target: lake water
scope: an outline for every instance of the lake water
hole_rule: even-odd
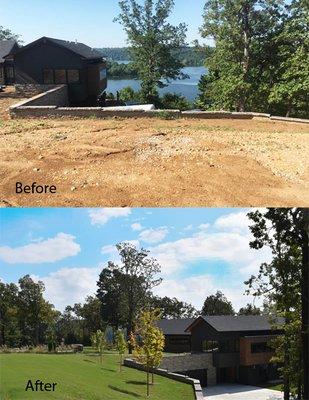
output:
[[[168,92],[180,94],[186,97],[190,101],[194,101],[198,94],[198,88],[197,86],[201,76],[207,73],[206,68],[202,67],[187,67],[182,69],[182,72],[188,75],[190,78],[183,80],[179,80],[171,81],[168,86],[159,90],[160,95]],[[136,91],[140,89],[140,81],[132,79],[121,79],[117,80],[109,79],[108,80],[107,92],[111,92],[115,94],[118,91],[124,88],[129,86]]]

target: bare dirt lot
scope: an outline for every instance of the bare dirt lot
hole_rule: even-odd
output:
[[[212,206],[309,206],[309,173],[308,169],[309,139],[309,125],[265,120],[203,120],[119,119],[102,120],[96,119],[74,119],[9,120],[7,108],[18,100],[12,94],[0,94],[0,140],[1,144],[0,165],[0,198],[2,206]],[[57,185],[57,194],[46,195],[15,194],[15,182]]]

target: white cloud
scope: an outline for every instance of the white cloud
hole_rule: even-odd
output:
[[[24,246],[13,248],[6,246],[0,247],[0,259],[10,264],[21,263],[29,263],[33,264],[44,263],[49,263],[58,261],[68,257],[77,255],[80,251],[80,245],[75,242],[75,237],[71,235],[63,233],[58,233],[55,237],[29,244]]]
[[[142,225],[139,223],[135,223],[131,224],[131,229],[134,231],[139,231],[143,229]]]
[[[216,260],[225,262],[229,264],[231,269],[246,276],[256,272],[261,262],[270,260],[270,251],[267,249],[263,249],[258,252],[249,248],[249,236],[237,233],[222,232],[210,233],[201,232],[193,236],[185,238],[172,242],[163,243],[151,248],[151,255],[159,261],[162,267],[162,274],[169,275],[184,269],[191,263],[204,261],[206,264],[209,260],[213,261]]]
[[[180,280],[168,279],[164,280],[159,286],[154,289],[155,294],[162,297],[166,296],[170,297],[174,297],[191,304],[200,311],[206,298],[206,297],[215,293],[219,290],[231,301],[235,310],[238,311],[240,307],[244,306],[248,303],[253,301],[253,297],[251,296],[244,295],[245,285],[241,282],[237,282],[237,285],[226,284],[216,281],[212,275],[200,275],[197,276],[186,278]],[[256,305],[262,304],[261,298]]]
[[[146,243],[150,243],[151,244],[160,242],[165,238],[169,231],[168,231],[167,227],[162,227],[154,229],[149,229],[142,231],[139,235],[139,239]]]
[[[131,208],[103,208],[101,209],[92,209],[88,211],[92,225],[103,225],[107,223],[111,218],[114,218],[125,217],[131,214]]]
[[[239,233],[248,234],[249,230],[248,226],[250,222],[248,217],[247,216],[247,211],[240,211],[238,212],[232,213],[218,218],[214,223],[214,227],[222,231],[235,232]]]
[[[74,305],[74,303],[83,302],[86,297],[96,292],[97,288],[96,282],[101,271],[101,267],[91,268],[79,268],[63,268],[55,272],[51,272],[46,276],[40,277],[36,276],[32,276],[33,279],[43,281],[46,289],[44,296],[47,300],[54,304],[57,309],[62,311],[68,305]]]
[[[201,230],[207,230],[210,226],[210,224],[209,223],[205,223],[198,226],[200,227],[197,227]]]

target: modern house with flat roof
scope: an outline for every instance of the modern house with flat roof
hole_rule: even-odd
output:
[[[11,85],[15,83],[15,75],[13,59],[13,55],[19,48],[18,43],[14,40],[0,40],[0,85]]]
[[[210,384],[206,377],[212,375],[211,384],[220,383],[231,383],[235,382],[252,385],[278,379],[278,372],[277,365],[271,362],[273,351],[268,343],[283,332],[278,328],[274,329],[266,316],[200,316],[192,320],[165,320],[159,321],[159,326],[165,335],[167,352],[191,353],[182,358],[186,361],[181,365],[181,356],[178,357],[174,370],[181,373],[185,373],[200,380],[203,385]],[[278,319],[275,324],[281,325],[284,320]],[[190,323],[184,328],[186,323]]]
[[[15,70],[15,78],[16,84],[25,85],[41,85],[52,86],[66,84],[68,88],[69,101],[71,105],[86,105],[92,101],[96,100],[97,96],[105,90],[107,86],[107,76],[106,63],[101,54],[83,43],[73,42],[46,37],[43,37],[19,49],[13,54],[13,58]]]

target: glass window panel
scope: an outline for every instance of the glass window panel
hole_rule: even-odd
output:
[[[79,70],[69,69],[71,70],[67,70],[68,82],[69,83],[75,83],[80,81],[79,72]]]
[[[54,82],[53,70],[51,69],[44,69],[43,76],[44,74],[44,84],[53,84]]]
[[[55,71],[55,83],[58,84],[63,84],[67,83],[66,76],[66,70],[58,69],[56,70]]]

